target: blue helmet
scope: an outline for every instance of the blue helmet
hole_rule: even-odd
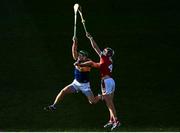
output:
[[[88,52],[84,50],[80,50],[79,53],[80,54],[84,56],[89,57],[89,56]]]

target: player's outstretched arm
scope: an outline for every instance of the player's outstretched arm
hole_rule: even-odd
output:
[[[73,64],[76,66],[87,67],[87,66],[91,67],[98,68],[100,67],[99,63],[93,62],[95,61],[89,60],[91,61],[82,62],[84,63],[79,63],[78,61]]]
[[[77,39],[78,38],[74,37],[73,37],[72,41],[73,39],[72,50],[72,55],[74,60],[77,60],[78,56],[77,47]]]
[[[93,48],[100,57],[101,55],[101,51],[98,46],[97,44],[91,35],[87,32],[86,35],[87,37],[90,41]]]

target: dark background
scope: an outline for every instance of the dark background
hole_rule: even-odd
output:
[[[115,104],[117,109],[118,116],[122,123],[121,127],[117,131],[180,131],[180,113],[179,99],[180,94],[179,85],[180,78],[179,73],[180,49],[179,45],[180,18],[178,2],[171,0],[164,1],[140,0],[128,0],[124,1],[116,0],[107,1],[87,0],[83,1],[53,0],[49,1],[37,0],[4,0],[0,2],[0,105],[0,131],[108,131],[101,128],[108,119],[108,112],[104,103],[101,102],[96,105],[89,105],[84,95],[78,94],[67,96],[62,103],[58,105],[58,110],[53,113],[43,111],[43,107],[51,104],[58,93],[63,87],[72,82],[73,78],[73,61],[71,53],[72,38],[73,34],[74,14],[73,7],[75,3],[79,3],[82,7],[84,17],[86,21],[87,29],[92,35],[101,49],[108,46],[112,47],[115,51],[114,60],[114,77],[116,84]],[[77,34],[79,45],[79,49],[84,49],[89,52],[93,60],[98,61],[98,57],[90,46],[90,42],[86,37],[81,22],[80,17],[78,15]],[[96,95],[100,91],[100,82],[97,70],[93,69],[91,75],[91,81],[92,89]]]

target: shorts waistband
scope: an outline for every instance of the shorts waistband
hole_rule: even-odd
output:
[[[86,80],[85,81],[83,80],[82,80],[74,79],[80,83],[88,83],[90,81]]]
[[[101,80],[103,80],[108,79],[113,77],[107,75],[101,78]]]

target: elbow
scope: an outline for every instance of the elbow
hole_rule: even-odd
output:
[[[72,55],[74,60],[77,60],[77,58],[74,54]]]
[[[95,49],[96,49],[96,46],[93,44],[92,43],[92,48]]]

